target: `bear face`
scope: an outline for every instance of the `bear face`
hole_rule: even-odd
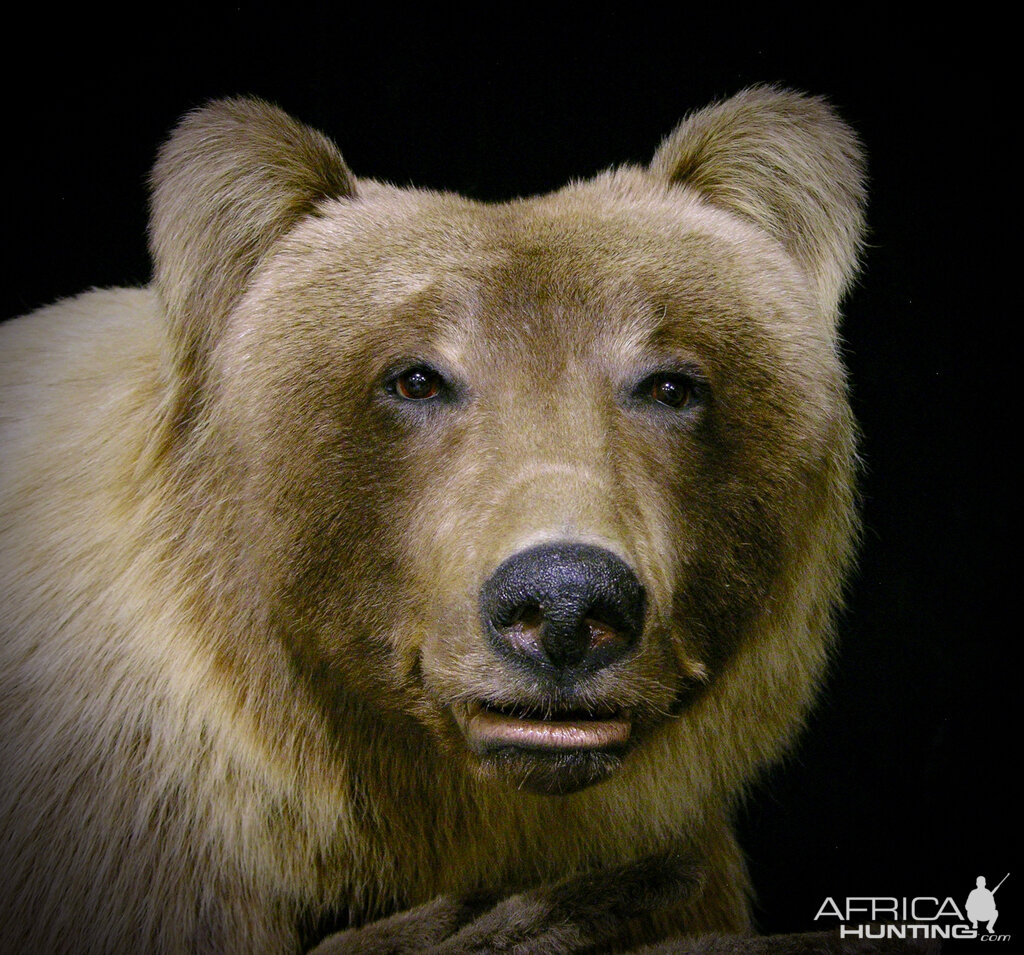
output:
[[[297,950],[318,920],[372,921],[446,893],[506,892],[680,848],[701,861],[701,894],[635,937],[749,928],[746,879],[727,816],[744,783],[788,744],[816,693],[829,651],[831,622],[855,539],[855,439],[836,333],[839,299],[854,274],[863,221],[862,161],[853,135],[820,100],[759,88],[692,115],[662,144],[649,168],[624,167],[544,196],[495,205],[355,178],[330,141],[262,102],[223,100],[189,115],[163,148],[153,174],[151,289],[93,293],[5,327],[0,505],[3,652],[0,680],[2,866],[12,891],[0,894],[0,940],[45,951],[79,930],[85,949]]]
[[[453,196],[338,179],[343,195],[323,199],[253,267],[243,294],[227,302],[204,361],[202,440],[216,449],[213,465],[239,505],[230,518],[245,576],[258,581],[272,629],[329,722],[355,687],[368,705],[416,718],[452,757],[474,771],[542,792],[567,792],[606,777],[630,750],[706,691],[773,602],[826,529],[852,525],[852,435],[830,306],[805,270],[761,229],[658,174],[625,168],[544,197],[491,207]],[[497,624],[482,602],[496,571],[516,559],[535,561]],[[826,602],[846,556],[841,543],[815,558],[829,564]],[[621,620],[624,586],[643,606],[628,623]],[[601,583],[614,557],[623,583]],[[556,609],[560,593],[580,606]],[[267,110],[260,122],[285,122]]]

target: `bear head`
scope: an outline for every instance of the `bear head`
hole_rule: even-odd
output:
[[[472,779],[544,793],[567,793],[614,775],[632,755],[689,722],[694,759],[747,765],[770,757],[805,712],[825,660],[831,619],[855,537],[855,440],[837,334],[839,300],[854,275],[863,226],[863,169],[855,138],[823,102],[773,88],[756,88],[690,116],[664,141],[649,166],[618,168],[543,196],[497,204],[355,178],[331,142],[262,101],[218,101],[188,116],[166,144],[154,171],[151,244],[170,334],[163,449],[198,521],[214,522],[218,548],[197,548],[196,576],[248,637],[222,640],[217,653],[242,685],[272,646],[333,739],[351,732],[353,712],[370,713],[383,726],[412,725]]]

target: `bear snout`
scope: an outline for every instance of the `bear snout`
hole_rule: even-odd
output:
[[[516,553],[502,562],[481,589],[480,606],[484,631],[491,645],[501,656],[546,681],[574,682],[624,658],[639,643],[646,613],[646,592],[633,570],[620,558],[603,548],[585,543],[546,543]]]

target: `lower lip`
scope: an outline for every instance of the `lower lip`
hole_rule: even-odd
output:
[[[476,750],[490,750],[503,747],[552,752],[614,749],[624,747],[629,741],[632,725],[629,719],[623,714],[600,719],[543,720],[512,716],[478,705],[470,710],[466,724],[466,733],[469,744]]]

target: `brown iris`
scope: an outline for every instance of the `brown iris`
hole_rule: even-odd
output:
[[[692,391],[691,382],[686,378],[679,375],[663,375],[653,378],[650,382],[649,396],[652,400],[672,408],[682,408],[688,401]]]
[[[397,377],[394,382],[395,390],[398,396],[406,400],[419,401],[433,398],[439,394],[442,385],[440,375],[431,369],[424,367],[416,367],[408,370]]]

